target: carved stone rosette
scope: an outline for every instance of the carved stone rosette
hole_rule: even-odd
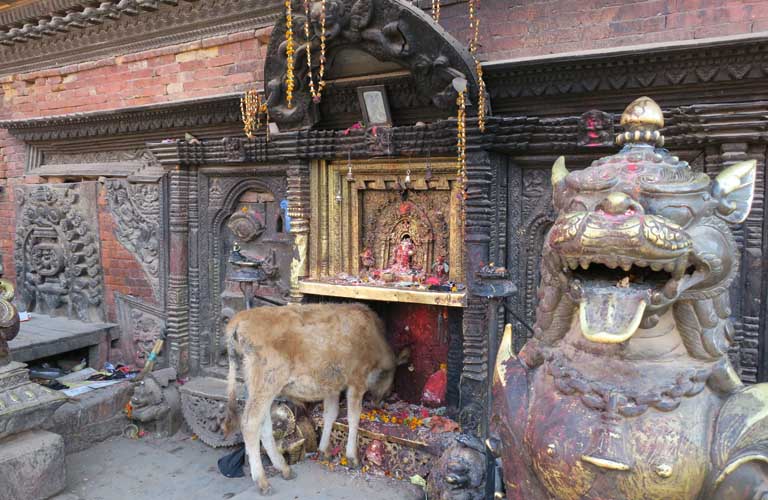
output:
[[[84,321],[99,321],[104,319],[102,305],[103,291],[98,232],[93,221],[97,221],[96,202],[96,184],[91,182],[75,184],[23,186],[16,189],[15,194],[18,207],[16,228],[15,259],[19,290],[19,302],[22,308],[52,315],[63,315]]]
[[[238,431],[225,439],[222,427],[226,414],[226,400],[211,394],[196,394],[182,387],[182,412],[185,420],[192,430],[204,443],[215,448],[233,446],[243,442],[242,434]],[[244,400],[240,399],[239,404],[240,412],[244,407]]]

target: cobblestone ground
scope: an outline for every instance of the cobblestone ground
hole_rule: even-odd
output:
[[[249,477],[247,467],[245,478],[227,479],[219,473],[216,464],[219,457],[227,453],[228,449],[213,449],[182,433],[171,438],[130,440],[125,438],[113,438],[82,452],[70,455],[67,459],[67,490],[53,500],[241,500],[261,498]],[[382,478],[373,478],[345,470],[332,472],[315,462],[307,461],[293,466],[298,478],[286,482],[278,475],[270,478],[274,492],[269,500],[423,500],[424,495],[419,488],[404,482]]]

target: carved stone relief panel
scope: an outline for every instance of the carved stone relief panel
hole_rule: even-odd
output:
[[[236,312],[245,308],[245,293],[253,294],[278,304],[287,303],[290,287],[290,267],[293,256],[293,237],[289,232],[289,219],[286,212],[286,180],[283,169],[276,167],[262,170],[202,169],[199,174],[198,187],[200,210],[200,221],[195,243],[199,253],[199,283],[190,283],[190,287],[198,286],[200,295],[199,314],[201,326],[198,339],[192,339],[198,358],[191,360],[203,368],[224,368],[227,362],[221,338],[225,324]],[[270,268],[268,276],[251,290],[241,286],[237,273],[240,268],[232,264],[240,256],[253,261],[264,260]],[[252,301],[254,306],[269,305],[257,299]],[[238,257],[232,252],[236,243],[240,248]]]
[[[160,281],[161,262],[160,243],[161,239],[160,230],[160,218],[161,214],[160,199],[160,186],[156,183],[131,183],[122,179],[109,179],[105,184],[109,209],[114,221],[114,233],[120,243],[133,254],[141,265],[149,283],[152,287],[155,298],[159,303],[161,298]]]
[[[128,149],[74,152],[44,149],[38,146],[30,146],[27,157],[26,168],[26,173],[31,175],[50,176],[98,176],[102,175],[117,176],[126,176],[155,161],[151,153],[142,147]]]
[[[165,326],[165,316],[160,308],[146,304],[136,298],[116,293],[115,297],[121,334],[120,349],[124,362],[135,364],[139,368],[143,368],[151,352],[155,342],[161,335]],[[157,362],[157,366],[166,366],[167,360],[160,354]]]
[[[18,284],[20,309],[52,315],[62,315],[84,321],[104,321],[102,272],[98,231],[97,204],[97,182],[84,182],[73,184],[54,184],[19,186],[15,191],[17,206],[15,261]]]

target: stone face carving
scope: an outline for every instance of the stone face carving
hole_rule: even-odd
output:
[[[115,293],[118,312],[118,318],[122,333],[121,344],[122,355],[126,358],[126,362],[135,364],[139,368],[143,368],[156,340],[160,337],[165,326],[165,319],[161,310],[155,306],[148,305],[133,297]],[[161,354],[157,363],[158,366],[164,366],[167,362]]]
[[[159,249],[160,201],[158,184],[140,183],[131,183],[121,179],[109,179],[105,184],[110,212],[115,223],[114,232],[119,242],[134,255],[141,265],[153,290],[156,299],[160,300],[160,254]]]
[[[419,9],[406,2],[387,0],[326,0],[326,45],[328,54],[347,48],[366,51],[380,61],[397,63],[412,71],[418,95],[427,97],[434,106],[442,110],[454,109],[457,94],[451,83],[456,77],[468,80],[472,101],[476,103],[477,85],[471,56],[461,44],[444,32],[438,33],[429,17]],[[310,50],[318,67],[320,59],[320,10],[313,1],[310,11],[311,40],[308,44],[302,36],[297,36],[297,45],[294,56],[295,63],[296,87],[293,93],[293,104],[290,108],[285,100],[286,46],[285,38],[286,26],[284,18],[276,24],[269,46],[265,68],[266,93],[271,116],[283,130],[308,127],[315,123],[316,118],[307,80],[308,74],[306,51]],[[301,2],[294,1],[294,20],[292,29],[295,34],[301,34],[306,20]],[[312,68],[315,75],[317,68]]]
[[[486,458],[482,442],[474,436],[463,434],[456,437],[455,442],[445,450],[429,474],[426,491],[428,499],[441,500],[482,500],[486,498],[485,492]]]
[[[640,98],[629,106],[620,120],[626,130],[617,140],[628,144],[619,154],[596,161],[585,170],[568,173],[561,157],[552,170],[553,200],[558,215],[545,240],[534,338],[515,356],[513,352],[511,327],[506,331],[499,351],[495,373],[492,430],[501,447],[492,446],[502,458],[508,499],[548,498],[567,499],[588,495],[605,498],[753,499],[765,492],[768,484],[762,465],[768,458],[768,434],[765,419],[768,397],[766,385],[743,386],[726,355],[734,333],[731,323],[728,286],[737,274],[739,260],[736,243],[726,223],[741,223],[748,217],[754,193],[756,161],[736,162],[712,180],[657,146],[664,142],[658,131],[664,124],[660,108],[649,98]]]
[[[52,315],[65,315],[84,321],[103,321],[102,297],[103,292],[98,231],[93,225],[97,220],[96,207],[96,184],[91,182],[75,184],[24,186],[16,188],[15,195],[18,206],[16,227],[15,260],[19,291],[19,303],[25,310],[41,312]]]
[[[614,140],[613,125],[613,115],[597,110],[591,110],[580,116],[579,123],[579,136],[577,145],[582,146],[592,147],[599,146],[608,146],[612,145]]]

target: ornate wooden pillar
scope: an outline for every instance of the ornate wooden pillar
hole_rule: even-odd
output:
[[[188,235],[187,239],[188,251],[188,275],[189,305],[188,309],[189,329],[189,369],[193,372],[198,372],[201,364],[201,357],[200,332],[201,328],[200,305],[201,297],[199,259],[199,222],[200,218],[199,209],[198,178],[196,170],[188,172],[187,192],[188,196]]]
[[[742,380],[749,382],[765,381],[767,375],[764,368],[766,347],[766,339],[760,339],[760,335],[765,293],[764,244],[765,237],[764,228],[765,219],[764,202],[765,185],[764,181],[765,161],[765,144],[725,143],[720,146],[720,156],[723,169],[737,162],[752,159],[757,161],[755,191],[751,211],[745,222],[733,230],[735,237],[742,241],[743,247],[736,293],[741,294],[741,299],[737,303],[741,309],[733,311],[739,354],[738,365]]]
[[[484,151],[467,153],[467,195],[465,203],[465,273],[468,289],[466,306],[463,318],[463,366],[461,378],[461,390],[462,424],[467,431],[476,433],[485,418],[485,403],[488,366],[489,347],[486,324],[487,300],[472,293],[477,281],[476,273],[481,267],[489,262],[491,225],[494,212],[490,198],[490,189],[493,176],[489,154]]]
[[[169,172],[170,182],[170,205],[169,209],[170,251],[169,274],[167,297],[167,336],[169,364],[181,374],[187,373],[189,369],[189,214],[190,173],[185,167],[177,166]]]
[[[300,302],[303,296],[298,290],[298,281],[309,275],[308,260],[310,222],[310,173],[308,161],[300,160],[292,160],[288,168],[287,175],[287,186],[288,214],[290,218],[290,232],[294,237],[294,254],[291,266],[290,297],[292,301]]]

